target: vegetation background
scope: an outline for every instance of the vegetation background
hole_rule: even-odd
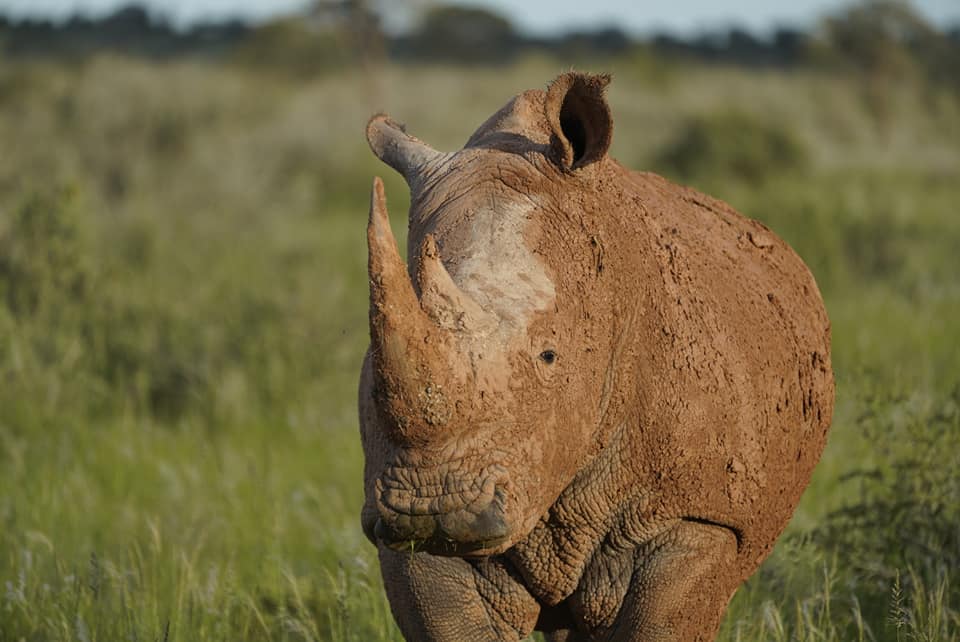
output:
[[[375,552],[359,531],[362,463],[355,416],[355,382],[367,339],[365,221],[371,176],[385,176],[396,231],[402,231],[407,187],[368,152],[362,133],[367,116],[385,108],[439,149],[458,149],[478,124],[520,90],[541,86],[569,66],[615,74],[609,93],[616,121],[613,155],[631,167],[656,170],[722,198],[787,238],[812,268],[831,314],[838,401],[829,446],[793,522],[771,557],[734,597],[720,640],[960,641],[960,31],[940,32],[896,1],[862,4],[823,19],[812,33],[783,31],[767,42],[736,30],[685,41],[663,35],[638,42],[615,30],[526,39],[496,15],[433,6],[417,32],[386,38],[358,2],[319,4],[312,14],[258,26],[209,25],[177,33],[134,8],[97,23],[77,19],[65,25],[0,23],[0,642],[62,640],[400,640],[381,589]]]

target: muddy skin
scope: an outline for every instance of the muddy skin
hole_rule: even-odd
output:
[[[389,222],[382,183],[375,179],[368,228],[371,343],[360,373],[359,412],[365,459],[363,529],[379,550],[382,573],[394,616],[407,640],[520,640],[536,628],[553,640],[670,641],[713,640],[731,595],[765,558],[793,512],[825,445],[834,400],[829,323],[815,281],[798,256],[772,232],[717,200],[649,173],[629,171],[607,155],[614,124],[603,93],[609,77],[567,73],[542,90],[521,93],[483,124],[459,152],[438,153],[384,114],[371,118],[366,135],[375,154],[404,176],[411,190],[407,263],[401,259]]]

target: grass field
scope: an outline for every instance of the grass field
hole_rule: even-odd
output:
[[[355,416],[356,380],[367,337],[365,222],[371,176],[383,175],[397,232],[408,201],[404,183],[369,153],[362,132],[367,116],[384,108],[441,150],[458,148],[480,122],[523,88],[542,87],[563,68],[552,60],[531,58],[501,69],[394,66],[295,80],[232,67],[101,58],[85,65],[0,65],[0,641],[92,640],[399,640],[380,583],[375,552],[359,531],[362,462]],[[613,71],[614,156],[632,167],[659,170],[727,200],[785,237],[812,267],[832,318],[838,404],[828,449],[787,533],[763,568],[735,595],[720,640],[960,641],[960,99],[946,90],[911,82],[886,83],[826,72],[777,72],[667,65],[641,57],[582,66]]]

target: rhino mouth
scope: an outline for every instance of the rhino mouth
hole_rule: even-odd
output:
[[[374,540],[393,550],[424,551],[440,555],[464,555],[490,551],[507,541],[512,532],[507,511],[507,472],[502,466],[488,465],[477,474],[464,471],[462,461],[431,468],[400,466],[388,466],[375,482],[376,512],[364,516],[364,528]]]

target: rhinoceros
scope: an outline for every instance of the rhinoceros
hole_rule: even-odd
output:
[[[384,113],[370,119],[365,135],[376,156],[403,175],[411,192],[406,262],[402,258],[389,224],[382,181],[374,179],[368,224],[370,344],[360,374],[359,414],[365,462],[362,527],[376,546],[391,612],[406,639],[420,641],[520,640],[538,629],[550,640],[711,640],[734,591],[760,564],[791,517],[825,444],[834,400],[829,321],[814,278],[796,253],[764,225],[744,217],[720,201],[651,173],[630,171],[609,156],[613,118],[604,94],[610,76],[570,72],[557,77],[546,89],[521,92],[479,127],[461,151],[438,153]]]

